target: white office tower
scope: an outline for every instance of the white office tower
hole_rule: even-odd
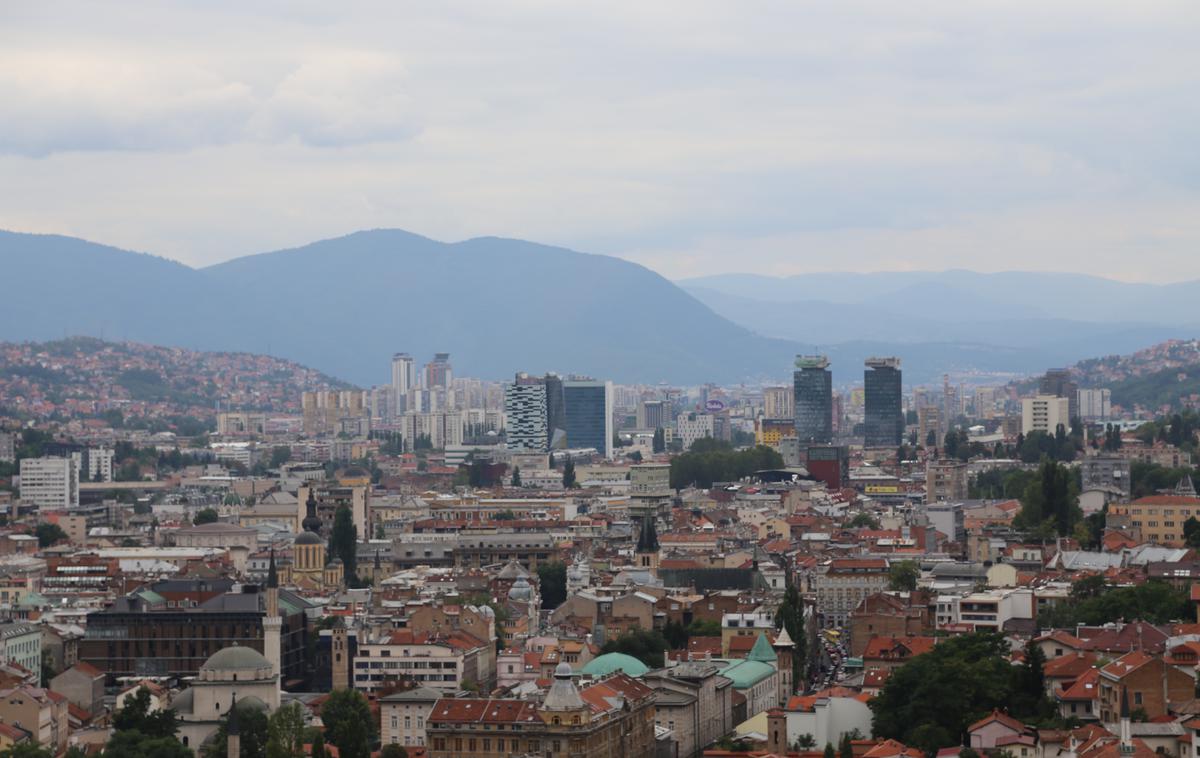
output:
[[[506,445],[509,449],[536,452],[546,452],[548,448],[548,425],[546,387],[542,379],[530,377],[526,374],[518,374],[515,381],[505,386]]]
[[[20,498],[27,503],[33,503],[43,510],[58,510],[79,505],[79,466],[77,460],[69,457],[23,458],[20,464]]]
[[[392,359],[391,386],[392,397],[391,412],[394,417],[400,416],[407,410],[406,403],[409,391],[415,387],[415,368],[413,358],[408,353],[395,353]]]

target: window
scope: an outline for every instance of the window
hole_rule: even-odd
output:
[[[1142,692],[1138,691],[1134,693],[1134,701],[1135,705],[1142,705],[1143,701]]]

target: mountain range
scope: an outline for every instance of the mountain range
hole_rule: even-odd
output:
[[[1191,337],[1197,330],[1186,306],[1187,285],[1159,288],[1070,275],[939,273],[928,274],[816,275],[784,279],[739,275],[683,281],[679,286],[633,262],[517,240],[487,237],[447,244],[399,230],[371,230],[291,249],[253,255],[202,268],[63,236],[0,232],[0,267],[10,285],[0,295],[0,340],[44,340],[79,334],[205,350],[261,352],[304,364],[362,386],[386,383],[391,353],[404,350],[423,362],[435,352],[450,352],[456,373],[500,380],[516,371],[578,373],[625,382],[684,384],[788,379],[793,355],[818,348],[831,356],[838,383],[861,379],[862,359],[875,353],[901,356],[908,384],[935,381],[945,372],[1033,373],[1093,355],[1126,352],[1173,337]]]

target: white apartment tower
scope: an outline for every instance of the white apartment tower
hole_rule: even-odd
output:
[[[397,418],[407,410],[406,405],[408,393],[415,385],[415,370],[413,358],[408,353],[395,353],[392,359],[391,370],[391,413]]]

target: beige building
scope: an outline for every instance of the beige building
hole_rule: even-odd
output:
[[[889,579],[889,563],[883,558],[845,558],[831,560],[819,565],[813,579],[813,585],[817,598],[817,611],[826,627],[842,627],[847,624],[850,614],[865,597],[887,590]]]
[[[1191,517],[1200,518],[1200,498],[1176,495],[1152,495],[1126,504],[1109,503],[1110,523],[1127,525],[1139,535],[1141,540],[1169,547],[1185,547],[1183,530],[1184,524]]]
[[[1070,420],[1069,416],[1070,400],[1050,395],[1039,395],[1032,398],[1026,398],[1022,400],[1022,415],[1021,432],[1026,436],[1037,430],[1053,436],[1060,425],[1066,430],[1070,430]]]
[[[643,678],[645,684],[655,690],[655,725],[670,730],[677,747],[675,754],[679,756],[693,756],[733,729],[733,681],[719,674],[720,667],[710,662],[696,661],[679,664],[672,668],[649,672]]]
[[[17,726],[29,733],[33,741],[57,755],[66,750],[69,728],[69,701],[64,695],[50,690],[28,686],[0,690],[0,723]]]
[[[391,694],[379,699],[381,727],[380,731],[382,744],[395,744],[407,747],[425,745],[425,723],[438,700],[444,696],[443,692],[424,686]]]
[[[280,706],[279,675],[274,672],[272,663],[260,653],[251,648],[236,646],[221,649],[200,666],[198,675],[188,688],[175,697],[171,705],[178,713],[181,719],[179,739],[185,746],[197,749],[218,730],[221,720],[227,716],[236,699],[239,708],[251,708],[272,713]]]
[[[966,499],[968,495],[968,468],[966,463],[956,460],[931,460],[927,463],[926,478],[926,503],[951,502],[958,502]]]
[[[785,419],[794,419],[794,391],[792,387],[780,386],[776,387],[766,387],[763,391],[763,412],[765,418],[774,420]]]

